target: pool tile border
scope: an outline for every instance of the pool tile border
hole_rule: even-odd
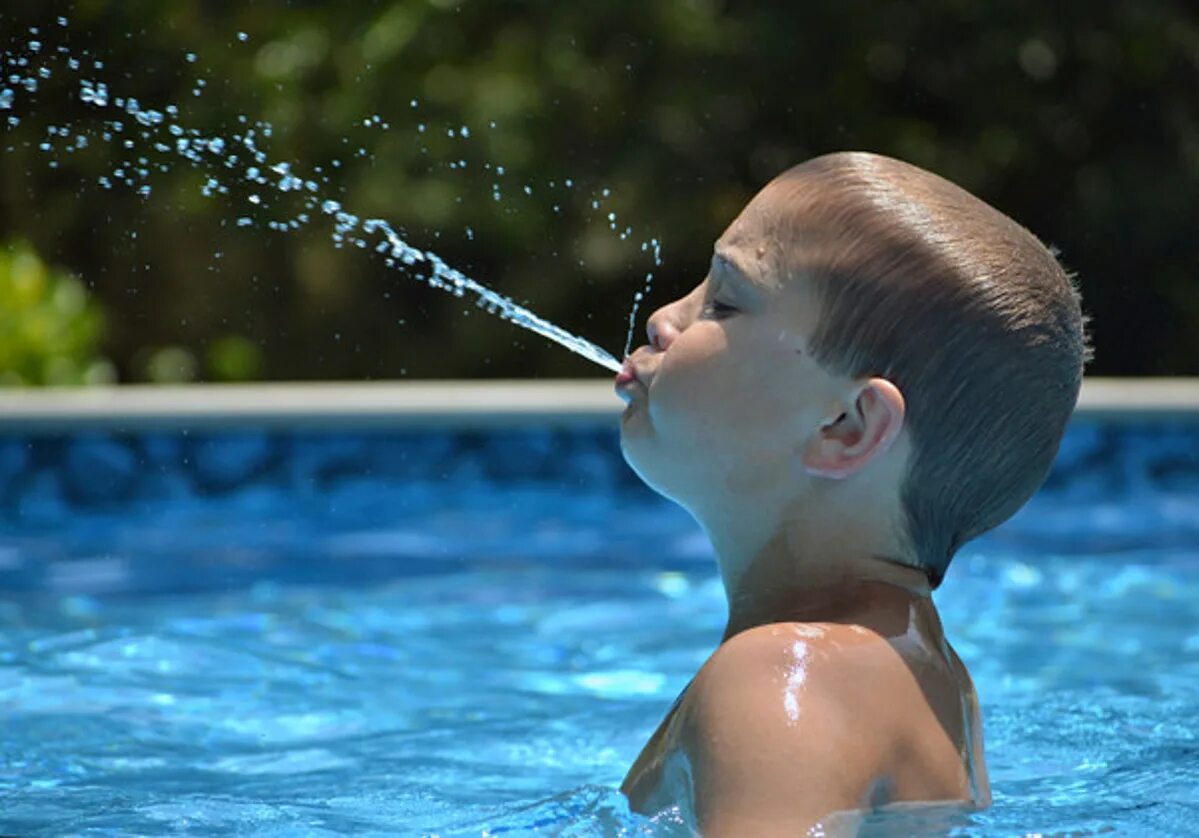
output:
[[[488,429],[531,425],[568,426],[600,426],[614,423],[623,406],[608,379],[540,381],[536,380],[282,383],[246,385],[127,386],[96,388],[0,391],[0,434],[58,434],[84,430],[125,431],[252,428],[387,430],[414,428],[453,430]],[[1085,381],[1075,416],[1119,423],[1163,419],[1199,422],[1199,378],[1144,378],[1136,379],[1090,378]]]

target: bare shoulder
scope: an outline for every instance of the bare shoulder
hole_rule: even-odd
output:
[[[811,623],[782,623],[757,627],[727,640],[698,673],[680,710],[679,743],[689,763],[701,832],[719,834],[729,825],[780,825],[787,829],[805,829],[833,811],[867,808],[901,799],[942,799],[948,795],[911,775],[912,741],[931,734],[947,740],[930,713],[920,685],[908,664],[885,638],[861,626]],[[947,752],[952,760],[957,749],[950,746]]]
[[[759,744],[774,748],[790,748],[789,739],[804,739],[808,746],[831,739],[842,724],[853,724],[855,739],[864,731],[863,726],[882,720],[860,718],[862,712],[879,703],[879,688],[889,681],[901,679],[907,674],[902,659],[882,637],[859,626],[818,623],[782,623],[760,626],[741,633],[723,643],[699,672],[688,692],[684,709],[688,727],[697,735],[716,734],[722,739],[765,740]]]

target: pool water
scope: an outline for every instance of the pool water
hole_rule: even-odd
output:
[[[723,598],[707,546],[689,517],[640,488],[621,462],[612,431],[530,429],[492,434],[339,435],[268,432],[0,438],[0,832],[13,835],[656,834],[667,826],[630,813],[615,787],[670,703],[712,649],[722,630]],[[1074,424],[1047,487],[1011,522],[962,551],[937,596],[949,637],[973,674],[982,704],[994,806],[985,813],[876,818],[867,830],[902,834],[926,828],[972,835],[1189,833],[1199,817],[1199,429],[1185,425],[1104,426]]]

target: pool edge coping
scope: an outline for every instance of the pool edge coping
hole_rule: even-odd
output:
[[[41,434],[83,431],[201,430],[241,427],[313,429],[380,430],[414,428],[483,429],[534,424],[561,426],[595,426],[615,422],[623,407],[608,378],[599,379],[343,382],[240,384],[128,385],[104,387],[0,390],[0,434]],[[1086,378],[1074,417],[1112,422],[1172,419],[1199,422],[1199,378]]]

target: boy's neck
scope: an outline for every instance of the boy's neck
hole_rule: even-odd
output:
[[[719,556],[730,611],[724,639],[756,626],[781,622],[856,623],[888,637],[905,632],[912,606],[931,607],[931,590],[925,573],[870,551],[846,536],[836,540],[836,544],[812,544],[793,536],[774,539],[748,557]]]

